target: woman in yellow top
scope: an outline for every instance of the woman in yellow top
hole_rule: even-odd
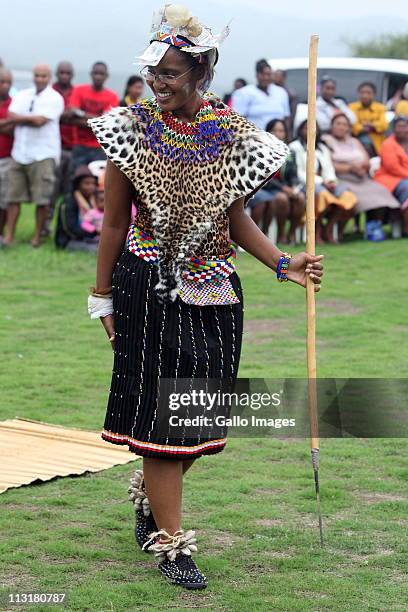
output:
[[[120,106],[130,106],[134,104],[138,103],[143,94],[144,88],[144,82],[143,78],[137,75],[131,75],[128,79],[123,97],[120,102]]]
[[[388,127],[388,122],[386,116],[386,110],[385,106],[374,99],[376,94],[376,86],[370,82],[362,82],[358,88],[359,100],[349,104],[349,108],[353,111],[357,118],[357,122],[352,126],[352,134],[360,140],[371,156],[379,154],[381,145],[385,138],[385,133]]]
[[[395,112],[396,116],[403,116],[408,117],[408,80],[404,87],[402,93],[402,97],[401,99],[398,103],[396,107]]]

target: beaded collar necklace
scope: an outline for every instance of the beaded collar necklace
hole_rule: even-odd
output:
[[[147,124],[145,135],[145,139],[150,149],[162,157],[189,163],[201,163],[214,160],[219,157],[222,145],[234,142],[234,133],[231,127],[231,112],[228,107],[217,108],[211,104],[209,100],[204,100],[193,122],[187,123],[183,122],[170,112],[163,112],[155,99],[144,99],[131,107],[132,112]]]

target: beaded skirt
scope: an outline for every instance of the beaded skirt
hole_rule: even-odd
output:
[[[234,260],[236,256],[235,250],[231,243],[229,253],[222,257],[208,259],[194,256],[185,260],[185,267],[181,274],[180,285],[177,292],[183,301],[200,306],[209,305],[222,305],[239,301],[228,277],[235,271]],[[131,224],[128,232],[127,249],[137,256],[149,262],[159,264],[159,249],[155,238],[139,228],[135,224]]]
[[[127,446],[130,451],[142,456],[178,460],[196,458],[202,455],[218,453],[225,447],[226,439],[197,436],[175,438],[163,437],[158,430],[157,416],[158,400],[157,393],[159,378],[195,378],[236,379],[240,360],[243,325],[243,299],[240,279],[235,271],[228,277],[240,302],[231,304],[199,306],[182,301],[178,295],[174,302],[161,304],[157,299],[153,288],[158,281],[157,266],[144,260],[128,250],[124,250],[116,265],[112,279],[115,334],[115,347],[112,377],[103,431],[100,436],[106,441]]]

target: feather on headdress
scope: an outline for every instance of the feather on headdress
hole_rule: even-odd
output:
[[[181,5],[167,4],[153,13],[150,37],[150,43],[143,53],[136,57],[137,64],[153,66],[157,65],[168,50],[169,46],[173,46],[192,55],[209,54],[210,64],[215,65],[218,58],[218,50],[220,45],[229,33],[229,24],[225,27],[219,35],[214,35],[210,29],[204,25],[185,7]]]

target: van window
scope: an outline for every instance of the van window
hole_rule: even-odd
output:
[[[391,99],[397,91],[402,89],[408,80],[408,76],[403,74],[388,74],[387,101]]]
[[[317,79],[318,83],[323,76],[328,75],[332,77],[337,83],[337,96],[345,99],[348,103],[357,99],[357,89],[360,84],[365,81],[373,82],[377,88],[377,98],[382,101],[382,97],[384,74],[380,72],[344,69],[318,69]],[[298,98],[298,102],[307,103],[307,69],[287,69],[287,83],[288,87],[296,91]]]

